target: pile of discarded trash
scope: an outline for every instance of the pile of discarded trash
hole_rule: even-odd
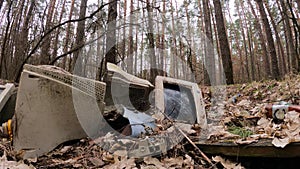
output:
[[[46,154],[64,142],[88,137],[106,150],[113,153],[125,153],[120,150],[126,150],[126,157],[143,157],[157,155],[165,153],[189,134],[197,132],[191,128],[197,123],[202,125],[198,129],[206,127],[206,116],[201,92],[197,84],[182,80],[158,76],[155,81],[155,87],[148,81],[128,74],[115,65],[108,63],[107,83],[73,75],[57,67],[51,66],[41,66],[25,65],[21,76],[19,85],[16,90],[14,84],[8,83],[1,86],[0,108],[1,112],[0,118],[2,125],[1,129],[2,137],[12,141],[12,145],[19,158],[25,159],[38,157]],[[122,142],[123,147],[115,147]]]

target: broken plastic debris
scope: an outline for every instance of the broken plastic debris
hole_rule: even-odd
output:
[[[138,141],[128,153],[128,157],[141,157],[152,156],[164,153],[168,152],[167,151],[167,138],[161,137],[146,137],[145,139],[139,140]]]
[[[141,112],[129,110],[128,108],[124,107],[124,117],[128,118],[132,131],[131,136],[137,137],[141,135],[142,133],[146,133],[151,134],[152,131],[156,128],[155,121],[151,116]]]

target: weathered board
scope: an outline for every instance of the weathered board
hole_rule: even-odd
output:
[[[217,155],[215,154],[231,156],[246,157],[262,157],[283,158],[300,157],[300,143],[292,143],[288,145],[284,148],[279,148],[272,145],[272,139],[262,139],[255,143],[254,143],[246,145],[239,145],[233,142],[234,141],[223,142],[219,142],[199,141],[195,142],[198,147],[204,152],[208,154],[212,154]]]

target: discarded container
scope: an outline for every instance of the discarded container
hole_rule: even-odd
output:
[[[283,120],[285,118],[285,114],[289,111],[295,111],[300,113],[300,106],[296,105],[292,105],[284,104],[274,105],[270,104],[266,106],[267,113],[267,117],[272,118],[276,120]]]
[[[168,77],[157,76],[155,82],[155,105],[158,109],[176,120],[185,121],[192,123],[197,123],[201,124],[202,129],[206,129],[207,125],[207,122],[204,103],[201,91],[196,83],[186,81],[172,78]],[[162,118],[165,117],[162,115],[158,115]]]
[[[102,112],[104,108],[105,83],[69,74],[55,67],[25,65],[24,69],[21,76],[16,105],[15,120],[15,125],[13,131],[13,145],[16,151],[24,151],[24,158],[36,157],[44,154],[50,151],[60,144],[66,141],[88,137],[96,137],[100,135],[103,125]]]

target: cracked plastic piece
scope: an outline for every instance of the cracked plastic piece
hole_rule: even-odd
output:
[[[149,115],[141,112],[135,111],[130,110],[125,107],[124,108],[124,117],[128,118],[131,128],[131,136],[136,137],[140,136],[142,133],[153,132],[156,127],[155,123],[155,119],[154,119]],[[147,133],[150,134],[152,133]]]

